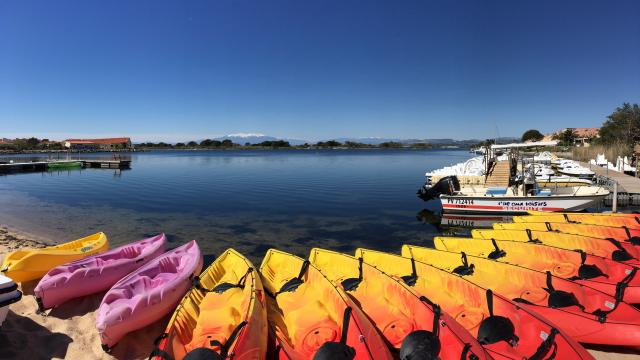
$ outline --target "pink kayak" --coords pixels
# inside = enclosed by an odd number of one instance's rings
[[[98,310],[96,326],[100,335],[103,349],[108,352],[120,340],[128,333],[146,326],[160,319],[169,312],[173,311],[191,285],[191,277],[200,273],[202,266],[202,255],[196,241],[195,240],[161,255],[119,281],[109,290],[103,299]]]
[[[166,238],[164,234],[155,236],[125,245],[109,251],[59,266],[49,271],[40,281],[34,291],[38,305],[40,311],[57,306],[69,300],[107,290],[113,285],[128,274],[144,265],[164,252],[166,243]]]

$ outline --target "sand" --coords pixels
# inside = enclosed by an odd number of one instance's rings
[[[50,359],[116,359],[123,360],[146,359],[153,346],[153,341],[163,330],[168,320],[168,316],[153,324],[130,334],[115,347],[112,354],[107,354],[101,349],[99,336],[95,328],[96,311],[104,293],[68,302],[59,307],[49,311],[45,315],[37,313],[37,307],[32,291],[38,282],[22,283],[23,298],[20,302],[10,305],[10,310],[6,320],[0,329],[0,359],[27,359],[31,360]],[[6,253],[21,247],[44,247],[49,242],[45,239],[39,239],[24,233],[6,229],[0,226],[0,262]],[[621,360],[640,359],[640,349],[629,349],[614,347],[590,347],[589,351],[598,360]]]

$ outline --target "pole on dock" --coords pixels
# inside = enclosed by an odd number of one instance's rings
[[[613,188],[612,208],[612,212],[615,213],[617,212],[617,208],[618,190],[618,185],[617,181],[614,181]]]

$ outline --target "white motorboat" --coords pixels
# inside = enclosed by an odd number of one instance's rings
[[[453,213],[525,213],[532,210],[552,212],[561,211],[580,211],[594,206],[603,200],[610,193],[606,188],[595,186],[573,186],[540,188],[534,187],[524,191],[527,185],[516,185],[504,188],[494,188],[483,186],[466,186],[461,188],[456,178],[454,176],[441,179],[435,186],[422,188],[419,194],[422,199],[427,200],[439,197],[442,203],[443,211]]]
[[[570,162],[565,162],[558,165],[557,169],[559,173],[570,176],[581,178],[591,179],[595,174],[594,172],[572,161]]]

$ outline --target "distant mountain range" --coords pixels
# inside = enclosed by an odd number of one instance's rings
[[[467,147],[478,143],[484,140],[477,139],[459,140],[443,138],[437,139],[410,139],[392,138],[370,137],[355,138],[343,137],[341,138],[325,139],[321,141],[334,140],[343,143],[348,141],[373,145],[378,145],[385,142],[398,142],[403,144],[426,143],[441,146],[452,146]],[[282,138],[258,133],[236,133],[214,138],[213,140],[230,140],[235,143],[243,145],[247,143],[254,144],[260,143],[266,141],[282,140],[287,141],[292,145],[312,144],[316,141],[311,141],[299,139]],[[519,138],[509,137],[502,137],[495,140],[499,143],[507,143],[516,142],[520,140]]]

